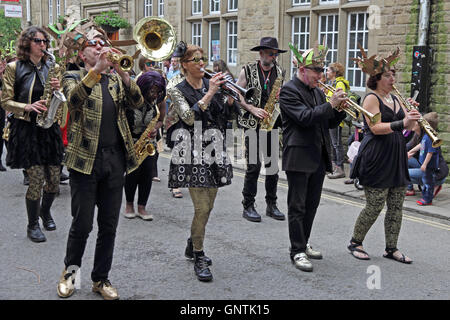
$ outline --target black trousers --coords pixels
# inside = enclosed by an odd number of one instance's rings
[[[260,150],[260,130],[256,130],[257,143],[256,144],[257,151],[256,155],[256,159],[252,159],[250,152],[250,145],[253,149],[255,146],[255,141],[250,141],[249,135],[245,137],[245,145],[246,149],[245,153],[247,165],[244,181],[244,185],[242,193],[244,198],[242,202],[244,209],[254,204],[257,191],[258,180],[262,164],[261,162],[262,154],[262,150]],[[279,177],[278,172],[278,154],[275,158],[277,162],[275,164],[265,163],[265,168],[269,168],[272,164],[277,166],[277,174],[267,175],[265,177],[266,203],[270,203],[272,204],[276,203],[277,197],[277,185]],[[266,143],[267,156],[270,157],[272,152],[271,141],[272,132],[271,131],[267,133],[267,145]],[[253,160],[257,160],[255,164]]]
[[[98,209],[97,219],[98,227],[98,232],[94,260],[94,265],[91,276],[93,282],[107,279],[112,263],[115,239],[122,199],[124,181],[125,165],[124,151],[122,147],[110,148],[98,149],[92,173],[88,175],[80,173],[74,170],[69,170],[70,174],[72,222],[68,238],[65,262],[66,268],[73,265],[80,267],[89,234],[92,231],[95,205]]]
[[[317,171],[313,173],[296,172],[292,171],[286,171],[288,183],[288,226],[290,242],[291,242],[290,254],[292,259],[298,253],[305,252],[307,243],[308,243],[313,223],[320,201],[323,183],[325,175],[325,164],[322,159],[320,166]]]
[[[125,188],[126,202],[133,203],[134,201],[136,190],[139,186],[138,193],[138,200],[137,204],[144,206],[146,205],[151,191],[153,175],[156,155],[154,156],[148,156],[141,164],[136,170],[131,173],[126,175],[125,180]]]

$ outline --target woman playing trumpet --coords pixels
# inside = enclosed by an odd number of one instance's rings
[[[396,249],[402,220],[402,208],[404,200],[406,187],[410,181],[408,170],[408,159],[405,140],[402,133],[402,129],[412,129],[417,120],[420,119],[420,114],[417,110],[407,111],[397,98],[391,94],[395,81],[395,71],[391,65],[397,60],[398,50],[389,57],[378,61],[374,61],[375,55],[368,59],[362,49],[362,58],[355,59],[362,70],[370,75],[366,85],[374,92],[368,94],[364,100],[363,107],[371,113],[381,112],[381,120],[372,123],[364,116],[365,135],[351,173],[351,178],[359,178],[360,184],[363,185],[366,198],[366,206],[361,212],[355,224],[352,238],[348,247],[352,255],[357,259],[368,260],[369,256],[363,249],[362,242],[386,203],[387,209],[384,222],[386,247],[383,256],[404,263],[409,263],[413,261]]]
[[[60,167],[64,151],[59,124],[55,123],[47,130],[36,125],[36,116],[47,110],[46,101],[42,99],[45,85],[50,85],[52,89],[57,90],[61,87],[58,78],[47,79],[50,67],[44,51],[48,49],[50,41],[47,33],[41,28],[32,26],[22,32],[18,41],[18,61],[8,64],[5,70],[2,97],[2,107],[7,111],[13,112],[15,118],[11,124],[6,163],[11,169],[24,168],[29,176],[29,186],[25,197],[28,219],[27,236],[34,242],[47,241],[39,226],[39,216],[41,217],[46,230],[55,230],[56,226],[50,212],[50,208],[59,190],[60,174]],[[40,202],[42,189],[42,205]]]
[[[203,56],[203,51],[200,47],[193,45],[186,46],[182,41],[176,51],[180,59],[181,67],[186,79],[167,92],[170,96],[178,119],[169,125],[167,139],[174,141],[169,174],[169,188],[188,188],[194,207],[194,216],[192,222],[190,234],[185,252],[186,257],[194,260],[194,272],[200,281],[212,281],[212,274],[209,268],[212,260],[205,256],[203,249],[206,225],[213,207],[217,193],[219,187],[231,184],[232,172],[232,166],[226,153],[225,138],[226,123],[237,110],[237,105],[229,97],[225,103],[223,97],[218,91],[225,82],[222,72],[215,74],[208,80],[204,78],[205,73],[203,69],[207,61]],[[169,109],[169,114],[173,113]]]

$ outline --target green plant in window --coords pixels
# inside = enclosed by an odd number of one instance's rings
[[[104,25],[109,26],[115,28],[127,28],[131,27],[131,26],[127,20],[121,17],[116,13],[114,11],[110,10],[111,11],[104,12],[98,16],[95,17],[94,20],[99,26]]]

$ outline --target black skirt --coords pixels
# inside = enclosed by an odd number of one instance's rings
[[[16,119],[12,119],[8,144],[6,161],[6,165],[13,169],[27,169],[36,165],[57,166],[61,165],[64,153],[64,149],[60,127],[58,123],[54,123],[50,128],[44,129],[36,125],[36,115],[32,115],[31,122]]]

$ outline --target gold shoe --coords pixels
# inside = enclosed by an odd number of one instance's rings
[[[100,293],[105,300],[115,300],[119,299],[119,296],[117,290],[111,284],[109,280],[105,280],[103,281],[93,282],[92,290],[93,292]]]
[[[58,283],[57,289],[57,293],[59,297],[63,298],[67,298],[71,296],[74,293],[75,289],[74,282],[75,284],[75,273],[70,272],[66,270],[64,270]]]

